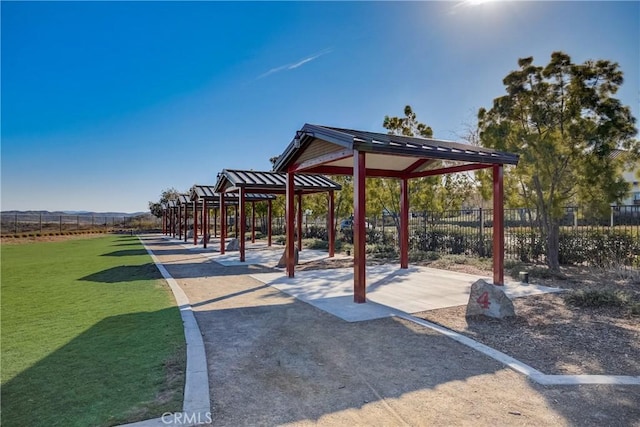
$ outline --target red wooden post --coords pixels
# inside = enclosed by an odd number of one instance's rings
[[[225,196],[222,191],[220,194],[220,254],[225,254],[225,250],[226,228],[226,215]]]
[[[180,203],[178,206],[178,223],[177,221],[178,237],[180,239],[182,239],[182,206]],[[174,238],[176,237],[174,231]]]
[[[219,208],[216,209],[214,206],[214,236],[213,236],[214,238],[217,237],[217,225],[218,217],[217,219],[218,210]]]
[[[186,244],[188,237],[187,239],[188,223],[188,205],[186,202],[184,205],[184,233],[183,231],[184,237],[184,241]]]
[[[353,186],[354,190],[354,211],[353,230],[354,252],[354,303],[366,303],[366,279],[365,275],[366,259],[365,248],[366,244],[365,211],[366,200],[365,193],[366,170],[365,159],[365,153],[354,149],[354,159],[353,176],[354,182]]]
[[[244,187],[240,187],[238,195],[239,197],[239,244],[240,258],[240,262],[245,262],[245,244],[246,222],[246,216],[245,195],[245,191]]]
[[[267,225],[268,245],[269,247],[272,246],[272,200],[270,199],[268,200],[267,215]]]
[[[409,235],[408,231],[409,215],[408,188],[408,179],[404,178],[401,180],[400,219],[400,260],[401,268],[404,269],[408,268],[408,251]]]
[[[203,239],[203,247],[207,249],[207,245],[208,227],[209,221],[207,207],[206,199],[204,198],[203,197],[202,219],[202,223],[203,233],[202,231]]]
[[[294,224],[295,213],[294,176],[293,172],[287,172],[286,193],[286,261],[288,277],[294,277],[295,263],[294,238],[295,240],[294,233],[295,229]]]
[[[238,227],[239,213],[239,206],[240,202],[238,200],[238,204],[234,207],[235,221],[234,226],[235,238],[238,239],[238,235],[239,231]]]
[[[255,232],[256,224],[255,205],[255,201],[252,201],[252,233],[251,235],[252,243],[255,243]]]
[[[328,237],[328,247],[329,257],[334,257],[335,253],[335,238],[334,215],[335,204],[334,199],[334,191],[328,191],[328,221],[327,225]]]
[[[198,218],[197,201],[194,200],[193,205],[193,244],[197,246],[198,230]]]
[[[297,242],[298,250],[302,252],[302,193],[298,193],[298,200],[297,223]]]
[[[492,170],[493,180],[493,284],[501,286],[504,285],[504,210],[503,169],[503,165],[494,165]]]

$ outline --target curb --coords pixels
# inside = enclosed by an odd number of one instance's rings
[[[518,372],[523,374],[536,383],[543,385],[631,385],[640,386],[640,376],[593,375],[548,375],[541,372],[524,363],[517,360],[512,357],[463,335],[436,324],[410,315],[396,315],[394,316],[431,329],[486,355]]]
[[[164,413],[161,417],[122,425],[121,427],[194,426],[212,422],[211,412],[210,395],[207,362],[203,339],[187,296],[152,251],[147,247],[143,241],[139,238],[145,249],[162,275],[169,285],[179,308],[183,324],[187,349],[186,373],[183,405],[182,412],[174,413]]]

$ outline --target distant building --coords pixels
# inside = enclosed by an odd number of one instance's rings
[[[625,181],[631,184],[631,188],[627,198],[624,199],[619,205],[633,205],[640,206],[640,164],[636,164],[634,168],[628,169],[623,172],[623,177]],[[623,150],[614,150],[611,155],[614,158],[623,153]]]

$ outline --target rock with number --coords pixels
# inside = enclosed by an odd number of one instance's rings
[[[227,245],[226,250],[227,251],[238,251],[239,249],[239,243],[238,239],[234,239],[231,239]]]
[[[503,286],[496,286],[481,279],[472,284],[469,300],[467,305],[466,314],[467,317],[478,316],[486,316],[499,319],[516,316],[513,304],[509,297],[505,294]]]
[[[286,247],[285,250],[278,263],[276,266],[278,268],[285,268],[286,266]],[[294,265],[298,265],[299,259],[299,251],[297,247],[294,247]]]

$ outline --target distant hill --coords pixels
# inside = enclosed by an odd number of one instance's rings
[[[65,215],[84,216],[107,217],[136,217],[150,215],[150,212],[137,212],[133,213],[115,212],[102,212],[80,211],[57,211],[35,210],[21,211],[12,210],[8,211],[1,211],[1,215],[41,215]]]

